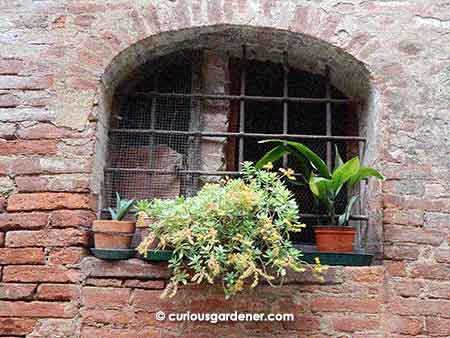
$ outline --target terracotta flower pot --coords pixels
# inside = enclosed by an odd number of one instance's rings
[[[101,220],[95,220],[93,223],[94,238],[95,246],[96,248],[119,249],[126,249],[130,248],[134,232],[136,227],[135,222],[129,221]]]
[[[339,253],[352,252],[353,250],[353,243],[355,236],[356,231],[353,227],[331,226],[318,226],[314,228],[316,240],[317,247],[320,252],[341,252]]]

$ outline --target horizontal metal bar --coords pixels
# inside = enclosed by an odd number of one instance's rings
[[[237,176],[243,173],[236,171],[212,171],[190,170],[174,170],[158,169],[136,168],[125,168],[109,167],[104,169],[105,171],[110,172],[129,172],[148,173],[152,173],[160,175],[187,175],[192,174],[190,175],[211,176]]]
[[[110,129],[110,133],[129,133],[152,134],[175,135],[182,135],[202,137],[224,137],[257,138],[269,138],[292,139],[312,139],[325,140],[348,141],[357,141],[366,142],[366,138],[358,136],[335,136],[319,135],[297,134],[269,134],[259,133],[225,132],[190,131],[168,130],[144,129],[116,129]]]
[[[299,216],[301,218],[329,218],[330,216],[326,214],[304,214],[300,213]],[[349,217],[351,218],[349,219],[354,220],[368,221],[369,219],[370,218],[366,215],[353,215]],[[336,215],[337,217],[341,215]]]
[[[302,218],[329,218],[329,215],[325,214],[307,214],[299,213],[299,217]],[[356,220],[367,221],[369,220],[369,217],[366,215],[352,215],[354,216],[350,216],[351,221],[352,220]],[[109,212],[109,210],[108,208],[104,208],[100,210],[103,212]],[[131,213],[136,213],[133,211],[131,211]],[[340,215],[335,215],[338,216]]]
[[[212,94],[192,93],[193,94],[177,93],[164,93],[152,91],[148,92],[137,92],[133,94],[129,95],[122,95],[125,96],[136,96],[140,97],[144,96],[149,97],[156,97],[179,98],[193,98],[205,100],[223,100],[246,101],[272,102],[315,103],[333,103],[340,104],[351,103],[355,103],[358,101],[347,99],[323,98],[299,97],[282,97],[260,96],[238,95]]]

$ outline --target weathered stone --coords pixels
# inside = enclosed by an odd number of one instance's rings
[[[128,278],[151,279],[169,279],[169,273],[167,269],[167,264],[149,264],[137,259],[132,259],[125,261],[111,262],[105,261],[92,257],[87,257],[81,263],[81,269],[84,274],[89,277]]]
[[[14,89],[29,90],[46,89],[52,86],[53,80],[51,76],[47,76],[41,77],[37,76],[27,77],[7,75],[2,75],[4,76],[0,76],[0,89]]]
[[[55,119],[55,113],[47,110],[43,108],[0,108],[0,122],[8,122],[31,121],[51,121]]]

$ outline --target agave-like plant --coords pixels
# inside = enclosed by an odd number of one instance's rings
[[[125,199],[121,199],[120,195],[116,191],[116,208],[109,208],[109,211],[111,215],[111,219],[119,221],[123,219],[134,205],[135,201],[134,199],[129,200]]]
[[[336,211],[335,207],[337,196],[346,183],[352,187],[365,178],[372,176],[383,180],[384,178],[382,174],[373,168],[361,166],[359,158],[355,157],[344,163],[338,151],[337,147],[335,147],[336,153],[334,170],[331,170],[321,158],[309,148],[303,144],[291,141],[274,139],[270,140],[261,141],[261,143],[274,143],[276,146],[268,152],[257,162],[256,167],[260,168],[266,165],[270,162],[274,162],[288,154],[292,156],[296,161],[300,170],[301,177],[308,186],[315,197],[325,206],[329,213],[332,225],[336,225]],[[350,218],[352,209],[359,196],[355,195],[349,199],[343,214],[339,216],[337,221],[339,225],[347,225]]]

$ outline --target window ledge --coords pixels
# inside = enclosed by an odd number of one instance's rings
[[[171,277],[166,263],[148,263],[136,258],[118,261],[107,261],[99,259],[95,257],[85,257],[80,264],[81,271],[85,278],[91,277],[98,278],[138,279],[147,280],[167,280]],[[284,284],[341,284],[347,279],[345,275],[356,273],[366,274],[370,271],[377,274],[382,272],[383,266],[356,267],[334,266],[330,266],[324,274],[324,279],[321,283],[311,272],[297,273],[290,271],[285,278]]]

